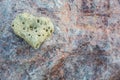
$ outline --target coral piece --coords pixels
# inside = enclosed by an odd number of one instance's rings
[[[12,25],[12,29],[14,30],[15,34],[19,36],[29,43],[32,47],[36,49],[40,47],[40,46],[46,39],[47,38],[53,33],[54,29],[54,27],[50,19],[45,17],[36,17],[32,15],[27,13],[22,13],[24,14],[20,14],[13,20]]]

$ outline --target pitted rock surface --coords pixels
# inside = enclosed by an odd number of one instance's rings
[[[54,27],[52,23],[49,18],[43,17],[36,17],[32,15],[27,13],[22,13],[24,14],[20,14],[13,20],[12,27],[13,31],[14,29],[15,34],[19,36],[29,43],[32,47],[36,49],[39,48],[39,47],[46,39],[47,38],[53,33],[54,29]]]

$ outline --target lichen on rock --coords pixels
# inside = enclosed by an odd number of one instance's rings
[[[39,48],[42,43],[53,33],[54,29],[54,28],[53,24],[49,18],[45,17],[37,17],[32,15],[28,13],[24,13],[20,14],[17,16],[16,17],[13,21],[12,24],[12,28],[16,35],[17,35],[24,39],[29,44],[34,48],[36,49]]]

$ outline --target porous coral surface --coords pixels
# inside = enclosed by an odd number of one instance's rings
[[[11,26],[15,33],[17,35],[22,38],[27,42],[34,48],[36,49],[39,48],[42,43],[54,32],[54,27],[52,23],[49,18],[45,17],[36,17],[28,13],[24,13],[17,15],[17,16],[13,21]]]

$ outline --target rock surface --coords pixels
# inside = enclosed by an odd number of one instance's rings
[[[120,80],[120,38],[120,0],[0,0],[0,80]],[[52,21],[54,25],[55,30],[51,38],[46,40],[39,49],[36,50],[31,47],[24,40],[19,37],[15,35],[11,27],[12,22],[17,15],[24,12],[26,12],[34,15],[39,16],[49,17]]]

